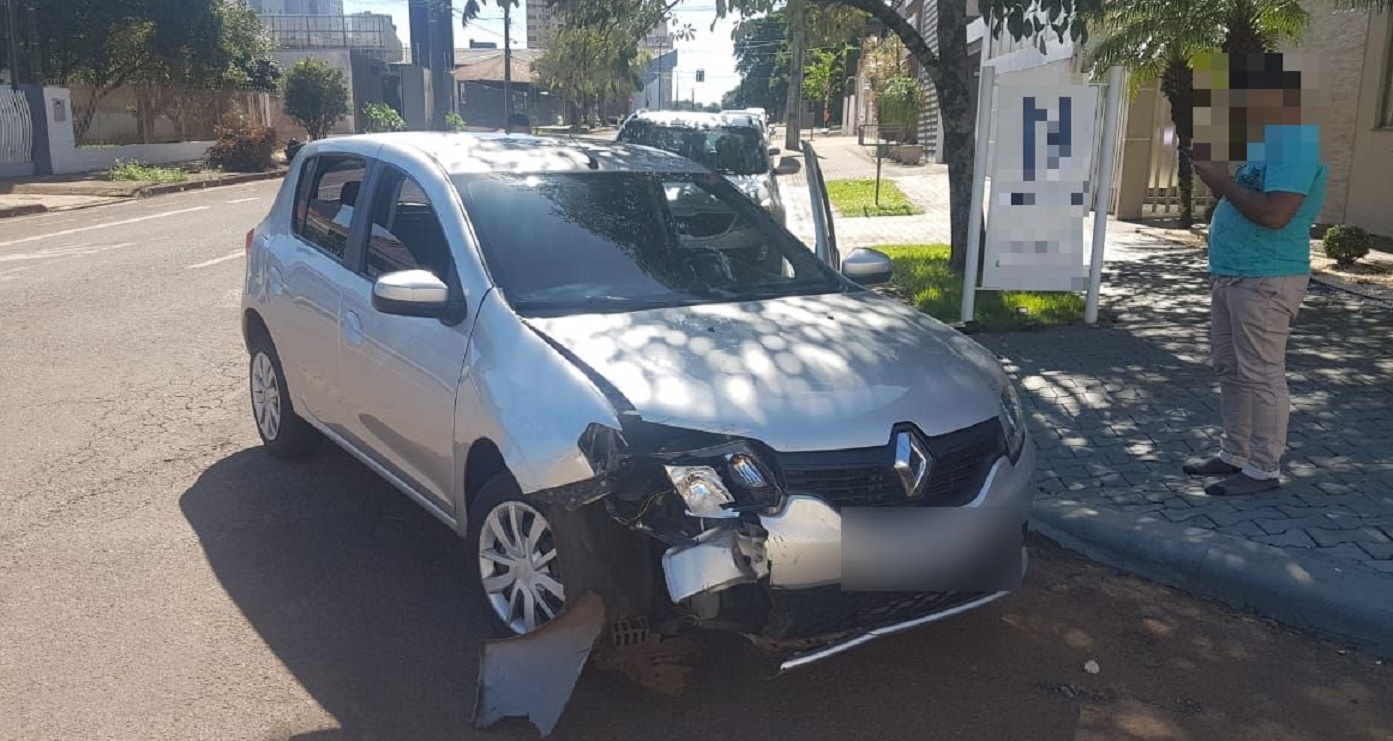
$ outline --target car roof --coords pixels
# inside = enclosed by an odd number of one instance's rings
[[[705,168],[687,159],[656,148],[623,143],[571,138],[498,133],[400,132],[336,137],[313,142],[307,155],[323,151],[359,151],[362,146],[380,146],[382,152],[416,153],[432,159],[450,174],[506,172],[585,171],[686,172],[706,172]]]
[[[682,111],[641,111],[630,118],[630,121],[639,120],[660,126],[696,128],[749,127],[759,128],[754,114],[744,111],[723,111],[719,113]]]

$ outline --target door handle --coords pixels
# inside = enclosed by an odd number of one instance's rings
[[[344,332],[345,338],[349,344],[356,345],[362,344],[364,338],[362,322],[360,316],[355,312],[349,311],[345,313],[344,322]]]

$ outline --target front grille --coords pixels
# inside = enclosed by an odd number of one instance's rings
[[[992,466],[1004,453],[1004,440],[999,420],[992,420],[938,437],[923,438],[933,461],[923,495],[912,500],[907,497],[894,465],[894,442],[883,447],[847,451],[781,454],[779,458],[788,492],[815,494],[839,507],[938,506],[961,506],[973,500],[979,492]]]
[[[837,585],[799,590],[775,590],[771,596],[773,602],[764,635],[773,640],[796,640],[834,637],[851,632],[864,632],[901,623],[947,610],[983,596],[981,592],[844,592]]]

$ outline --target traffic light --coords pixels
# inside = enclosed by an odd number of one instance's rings
[[[696,82],[700,83],[704,83],[705,79],[705,73],[704,69],[697,69],[696,72]]]

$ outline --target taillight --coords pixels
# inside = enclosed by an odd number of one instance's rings
[[[247,258],[249,258],[254,234],[254,229],[247,231],[245,239],[245,254]]]

